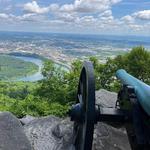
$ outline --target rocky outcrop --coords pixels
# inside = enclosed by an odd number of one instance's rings
[[[96,104],[98,104],[102,106],[103,107],[115,107],[117,98],[117,93],[113,92],[110,92],[106,90],[102,89],[98,91],[96,91]]]
[[[32,147],[36,150],[50,150],[48,149],[55,150],[74,150],[74,148],[72,144],[72,139],[73,137],[72,132],[73,124],[74,123],[70,122],[69,118],[63,119],[58,118],[53,116],[48,116],[50,117],[45,117],[33,120],[29,122],[24,126],[25,132],[27,136],[31,142]],[[125,129],[123,128],[117,129],[111,126],[104,123],[99,123],[95,126],[94,137],[93,146],[93,150],[130,150],[130,147]],[[100,91],[96,91],[96,102],[97,104],[101,104],[101,106],[108,107],[114,107],[117,99],[117,94],[112,92],[109,92],[105,90],[98,90]]]
[[[72,142],[72,122],[69,121],[69,119],[65,119],[63,120],[59,118],[52,116],[47,116],[49,117],[45,117],[34,120],[24,126],[25,132],[28,138],[31,142],[31,144],[34,149],[35,150],[71,150]]]
[[[49,116],[49,117],[40,118],[33,121],[32,121],[24,126],[25,132],[28,138],[29,139],[34,150],[74,150],[74,148],[72,144],[72,140],[73,136],[72,131],[73,126],[69,119],[70,118],[62,119],[53,116]],[[111,126],[104,123],[98,123],[95,127],[93,145],[93,150],[130,150],[130,146],[128,140],[126,132],[123,128],[117,129]]]
[[[2,112],[4,113],[0,113],[0,150],[31,150],[31,146],[30,143],[27,138],[25,134],[22,126],[20,122],[15,116],[8,112]]]
[[[45,117],[35,118],[31,116],[27,116],[19,121],[16,117],[9,113],[1,113],[0,116],[0,150],[56,150],[75,150],[73,144],[72,145],[73,137],[73,132],[72,134],[73,124],[68,117],[63,119],[53,116],[49,116]],[[130,150],[130,148],[127,136],[125,129],[121,128],[118,129],[104,123],[98,123],[95,127],[93,145],[93,150]],[[104,90],[101,90],[96,92],[96,103],[106,107],[113,107],[115,104],[117,96],[116,93],[109,92]]]

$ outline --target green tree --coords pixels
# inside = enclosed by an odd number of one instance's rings
[[[47,61],[44,66],[43,71],[44,78],[40,83],[40,85],[38,89],[37,90],[37,94],[42,97],[46,98],[51,102],[58,102],[62,104],[65,104],[67,102],[66,91],[67,93],[65,81],[64,75],[65,77],[65,72],[60,68],[55,67],[53,63],[54,62]]]
[[[149,79],[150,75],[150,52],[146,51],[144,47],[140,46],[142,47],[136,47],[132,49],[132,51],[125,56],[126,63],[127,63],[126,67],[127,71],[133,75],[141,80],[142,80],[147,83],[150,83],[150,77]]]
[[[133,48],[131,51],[123,55],[119,55],[114,58],[115,59],[108,58],[108,59],[104,65],[104,66],[99,68],[102,68],[98,70],[99,75],[100,79],[101,88],[103,88],[114,91],[118,90],[119,84],[115,77],[115,72],[119,69],[124,69],[129,73],[139,79],[147,83],[148,84],[150,84],[150,63],[150,52],[146,51],[147,50],[143,47],[141,46]]]

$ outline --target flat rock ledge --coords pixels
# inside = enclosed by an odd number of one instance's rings
[[[17,119],[15,116],[8,112],[4,112],[0,113],[0,150],[75,150],[74,147],[72,143],[73,139],[73,132],[72,134],[73,124],[68,117],[63,119],[54,116],[50,116],[37,118],[31,116],[27,116],[21,119]],[[95,126],[94,135],[93,146],[93,150],[130,150],[130,147],[125,129],[123,128],[115,128],[107,124],[103,123],[99,123]],[[98,104],[100,103],[104,106],[112,107],[112,106],[116,100],[117,96],[116,93],[111,93],[107,91],[103,90],[101,90],[96,92],[96,100]],[[106,102],[105,100],[106,97]],[[114,102],[111,101],[113,100]]]

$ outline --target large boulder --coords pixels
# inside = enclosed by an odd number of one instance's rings
[[[31,150],[31,146],[30,143],[27,138],[25,134],[22,126],[20,122],[15,116],[8,112],[1,112],[0,115],[0,150]]]
[[[49,117],[44,117],[32,120],[26,124],[24,125],[24,129],[27,136],[30,141],[32,146],[34,150],[74,150],[74,148],[72,144],[73,140],[73,132],[72,134],[73,124],[69,118],[63,119],[58,118],[53,116],[47,116]],[[118,129],[104,123],[98,123],[95,127],[93,145],[93,150],[130,150],[130,147],[125,129],[124,128],[120,128]],[[108,107],[114,107],[117,99],[117,94],[112,92],[109,92],[105,90],[100,90],[96,92],[96,102],[97,104],[101,104],[101,106]]]
[[[118,129],[106,124],[107,123],[98,123],[95,128],[94,132],[93,149],[94,150],[131,150],[127,135],[126,130],[124,128],[120,128]]]
[[[24,126],[24,129],[27,136],[31,143],[33,149],[36,150],[74,150],[74,148],[72,144],[73,140],[73,135],[72,131],[73,127],[72,121],[71,123],[69,119],[70,118],[62,119],[52,116],[47,116],[49,117],[45,117],[34,120]],[[126,132],[123,128],[117,129],[111,126],[104,123],[98,123],[95,127],[93,145],[93,150],[130,150],[130,146],[128,140]]]
[[[36,150],[70,150],[70,148],[72,145],[72,126],[73,128],[72,122],[69,121],[69,119],[65,119],[63,120],[57,117],[53,116],[47,116],[49,117],[44,117],[37,119],[36,119],[25,125],[24,124],[24,129],[27,136],[31,143],[33,149]]]

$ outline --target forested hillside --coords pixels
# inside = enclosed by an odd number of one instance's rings
[[[35,116],[43,116],[51,114],[63,117],[66,113],[70,106],[75,102],[76,98],[76,93],[79,77],[80,72],[82,67],[82,61],[76,60],[72,65],[70,72],[66,72],[60,68],[56,68],[52,62],[50,61],[45,62],[43,70],[44,79],[38,82],[0,82],[0,111],[4,111],[6,110],[12,112],[19,117],[21,117],[27,114]],[[105,64],[100,63],[96,57],[90,57],[89,60],[93,62],[94,67],[95,71],[96,85],[96,89],[104,88],[110,91],[118,91],[120,84],[115,78],[115,74],[116,70],[120,69],[124,69],[131,74],[136,77],[142,80],[148,84],[150,84],[150,52],[146,51],[143,47],[135,47],[129,52],[124,55],[119,55],[114,58],[108,58]]]

